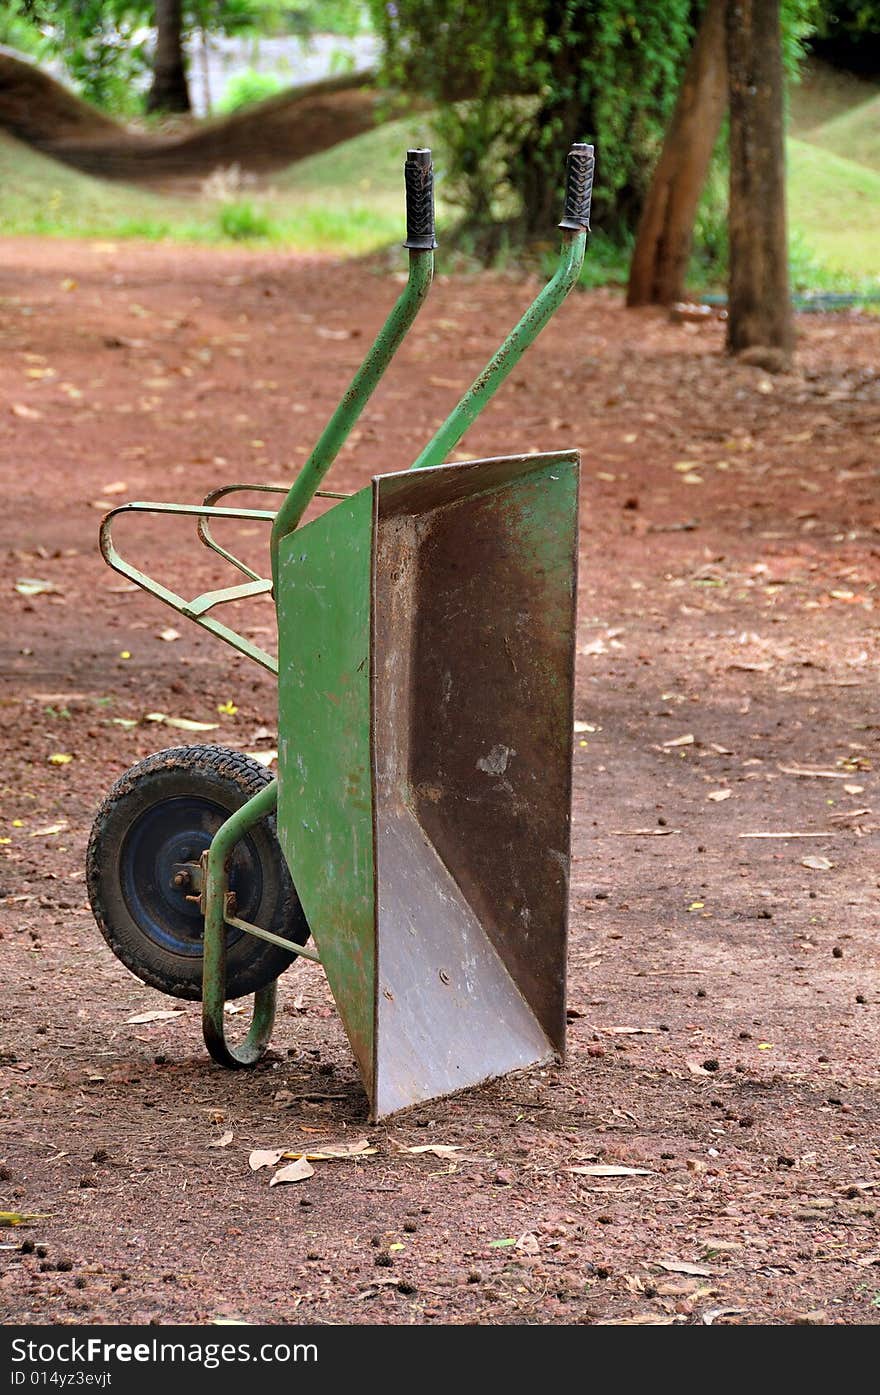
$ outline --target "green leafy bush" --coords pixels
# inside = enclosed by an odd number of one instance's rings
[[[248,69],[230,78],[217,105],[217,111],[222,114],[227,114],[256,104],[278,94],[287,85],[277,74]]]
[[[634,228],[693,35],[690,0],[498,0],[488,7],[483,0],[372,0],[373,22],[384,44],[384,70],[387,83],[418,92],[439,105],[435,126],[449,154],[445,195],[459,205],[470,239],[481,239],[490,257],[502,244],[522,245],[548,236],[558,220],[565,151],[574,140],[590,140],[597,146],[597,178],[593,221],[614,239]]]
[[[222,234],[232,239],[241,241],[265,239],[271,237],[273,230],[272,223],[268,216],[248,202],[227,203],[218,210],[217,220]]]

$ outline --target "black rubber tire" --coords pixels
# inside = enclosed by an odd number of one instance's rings
[[[192,939],[176,952],[174,935],[163,945],[156,936],[156,921],[137,890],[131,891],[131,860],[143,827],[165,827],[157,812],[164,804],[168,817],[180,806],[209,810],[210,833],[200,833],[205,847],[226,815],[235,811],[272,779],[267,769],[247,755],[218,746],[201,745],[173,748],[153,754],[127,771],[113,786],[97,812],[89,841],[86,863],[86,881],[91,907],[100,931],[117,957],[142,981],[176,998],[202,1000],[201,918],[196,907],[183,906],[180,892],[178,908],[162,905],[166,886],[149,888],[158,915],[176,916]],[[302,945],[310,932],[277,838],[274,816],[257,825],[232,857],[246,857],[251,874],[251,905],[238,907],[239,916]],[[243,932],[230,931],[227,955],[227,999],[252,994],[276,979],[297,957]]]

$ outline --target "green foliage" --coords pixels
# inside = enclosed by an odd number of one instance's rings
[[[83,97],[102,109],[130,115],[138,109],[137,83],[149,66],[146,24],[150,22],[152,7],[148,0],[50,0],[7,0],[5,23],[18,37],[17,45],[40,58],[53,57],[60,59]]]
[[[267,238],[272,230],[269,218],[249,202],[238,202],[223,205],[218,214],[219,228],[224,236],[236,241],[258,240]]]
[[[151,64],[154,11],[153,0],[0,0],[0,41],[39,59],[54,58],[61,61],[80,94],[95,106],[126,117],[141,112]],[[294,33],[304,37],[319,30],[354,35],[363,28],[364,5],[358,0],[239,0],[183,0],[183,35],[198,31],[214,34],[257,36],[261,33]],[[248,100],[272,94],[264,91]]]
[[[227,114],[253,105],[274,96],[285,88],[285,82],[274,73],[260,72],[254,69],[248,69],[230,78],[217,105],[217,111],[222,114]]]
[[[284,0],[281,6],[283,12],[285,27],[305,37],[317,32],[330,33],[346,37],[354,37],[363,32],[367,22],[366,10],[364,0]]]
[[[591,140],[598,146],[594,222],[612,236],[633,230],[693,33],[689,0],[505,0],[398,0],[394,5],[372,0],[373,22],[384,44],[386,81],[424,95],[440,105],[435,127],[448,149],[447,192],[458,204],[471,239],[482,239],[489,254],[499,246],[499,224],[515,245],[548,236],[558,218],[565,151],[573,140]]]
[[[813,46],[816,52],[829,61],[845,68],[875,76],[880,75],[880,0],[823,0],[817,7],[816,35]]]
[[[37,59],[41,58],[47,50],[46,40],[35,23],[27,15],[25,6],[18,0],[8,0],[7,4],[0,6],[0,44]]]

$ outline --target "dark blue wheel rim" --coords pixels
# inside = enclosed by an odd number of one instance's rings
[[[194,796],[183,796],[162,801],[141,813],[128,831],[120,853],[120,881],[128,911],[143,934],[160,948],[191,959],[203,956],[203,920],[198,903],[185,899],[191,888],[174,886],[174,875],[180,864],[197,862],[231,811],[209,800]],[[229,889],[236,894],[237,914],[243,919],[255,921],[263,892],[263,879],[258,853],[250,836],[238,843],[229,869]],[[226,941],[229,948],[241,938],[244,932],[231,930]]]

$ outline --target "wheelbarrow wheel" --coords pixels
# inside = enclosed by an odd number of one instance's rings
[[[142,981],[172,996],[193,1000],[202,998],[203,924],[192,870],[224,821],[271,780],[269,772],[253,758],[219,746],[188,746],[161,751],[132,766],[113,786],[96,815],[87,851],[87,888],[96,923],[116,956]],[[277,838],[274,818],[269,817],[252,829],[235,848],[229,868],[229,889],[235,893],[236,916],[302,945],[309,938],[309,929]],[[227,940],[227,998],[241,997],[264,988],[289,966],[295,955],[231,927]]]

